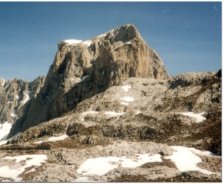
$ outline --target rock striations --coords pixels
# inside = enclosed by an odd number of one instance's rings
[[[58,44],[58,49],[53,63],[48,72],[46,78],[38,78],[32,82],[27,82],[20,80],[6,81],[0,77],[0,182],[14,181],[19,182],[126,182],[206,182],[221,181],[221,80],[221,69],[217,72],[190,73],[169,77],[162,61],[156,52],[149,48],[133,25],[125,25],[86,41],[78,40],[64,40]]]

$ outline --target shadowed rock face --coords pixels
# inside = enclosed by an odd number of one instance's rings
[[[25,130],[40,123],[60,116],[74,109],[78,103],[94,95],[102,92],[111,86],[120,84],[128,78],[131,77],[150,78],[159,79],[167,79],[168,76],[162,61],[155,51],[149,48],[145,42],[144,42],[136,28],[132,25],[125,25],[85,42],[77,43],[72,43],[65,41],[59,43],[57,52],[53,63],[49,70],[45,83],[38,96],[32,99],[27,110],[23,117],[16,122],[16,124],[12,130],[11,135],[21,130]]]
[[[26,111],[30,99],[35,97],[39,92],[43,85],[44,81],[44,77],[38,77],[38,78],[31,82],[16,79],[9,81],[7,81],[3,79],[0,79],[0,123],[6,123],[4,122],[12,123],[12,124],[23,115],[24,111]]]

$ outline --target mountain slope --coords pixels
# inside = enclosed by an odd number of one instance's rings
[[[127,140],[142,141],[150,141],[191,146],[201,149],[208,150],[216,154],[221,155],[221,93],[221,80],[212,73],[202,73],[198,74],[192,74],[180,75],[169,80],[162,80],[135,78],[131,78],[127,80],[120,86],[114,86],[102,93],[96,95],[79,103],[75,109],[68,114],[27,130],[13,142],[23,142],[26,140],[30,140],[65,132],[69,136],[74,136],[74,140],[82,142],[87,142],[91,140],[93,145],[94,144],[115,138]],[[186,77],[189,84],[184,86],[185,82],[179,82],[180,79],[186,81]],[[175,88],[171,86],[182,85]]]
[[[104,92],[96,95],[79,103],[74,110],[63,116],[40,124],[40,125],[29,128],[0,147],[1,151],[15,150],[19,153],[29,152],[47,155],[48,160],[37,170],[30,173],[28,170],[22,174],[23,181],[47,181],[51,182],[60,181],[99,181],[107,182],[112,181],[187,181],[212,182],[221,180],[221,79],[212,73],[196,73],[177,76],[168,80],[164,80],[141,78],[129,78],[120,85],[111,87]],[[61,169],[63,172],[58,173]]]

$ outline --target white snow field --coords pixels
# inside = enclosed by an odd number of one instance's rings
[[[205,174],[209,175],[213,173],[212,172],[205,169],[203,169],[196,165],[201,162],[202,162],[201,158],[197,155],[199,152],[199,155],[204,155],[209,156],[210,154],[206,151],[203,152],[194,148],[190,148],[181,146],[172,146],[172,147],[174,151],[172,155],[170,156],[165,157],[166,159],[170,159],[174,162],[176,166],[181,172],[192,171],[198,171]]]
[[[79,44],[80,43],[85,45],[90,46],[92,42],[91,40],[86,40],[86,41],[74,39],[66,39],[68,40],[63,40],[64,43],[71,45],[74,45],[72,46]]]
[[[2,124],[0,124],[0,140],[1,140],[6,137],[9,133],[11,129],[12,125],[12,124],[6,121],[7,122],[5,122]]]
[[[45,155],[42,154],[38,155],[23,155],[11,157],[5,157],[2,159],[7,160],[11,160],[15,161],[15,164],[11,166],[0,166],[0,177],[6,178],[10,178],[14,180],[12,181],[18,182],[22,180],[23,179],[18,176],[20,175],[24,172],[26,168],[33,167],[31,166],[37,167],[41,166],[47,160],[47,156]]]
[[[146,163],[157,162],[162,162],[161,155],[159,154],[137,154],[135,158],[127,158],[126,156],[120,157],[116,157],[112,156],[104,157],[90,158],[86,160],[80,166],[77,170],[77,173],[82,175],[81,176],[79,181],[88,181],[86,177],[84,176],[96,175],[100,176],[104,175],[110,171],[119,167],[125,168],[129,168],[133,169],[137,167],[141,166]],[[208,175],[213,174],[217,174],[212,172],[205,169],[200,168],[197,164],[203,161],[200,159],[199,155],[209,156],[213,156],[212,152],[206,151],[202,151],[194,148],[190,148],[181,146],[171,146],[173,150],[173,154],[169,156],[164,157],[164,159],[170,159],[176,166],[180,172],[193,171],[197,171]]]
[[[68,40],[63,40],[64,43],[72,45],[75,45],[84,41],[80,40],[72,39],[66,39]]]
[[[84,44],[88,46],[90,46],[92,42],[91,40],[87,40],[81,43]]]
[[[88,159],[81,165],[77,171],[77,173],[85,175],[97,175],[101,176],[116,168],[120,167],[129,168],[135,168],[140,166],[146,163],[151,162],[162,162],[162,161],[159,154],[152,155],[146,154],[138,154],[137,157],[138,158],[132,159],[124,157],[104,157],[92,158]]]
[[[194,153],[198,155],[205,156],[217,156],[212,153],[213,152],[207,151],[202,151],[192,147],[191,147],[187,149],[191,150],[193,153]]]

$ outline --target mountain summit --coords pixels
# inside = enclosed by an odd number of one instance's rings
[[[11,136],[21,130],[23,131],[30,127],[51,119],[62,116],[63,114],[73,110],[78,103],[94,95],[102,92],[114,85],[119,85],[129,77],[151,78],[158,79],[167,79],[168,77],[166,70],[162,61],[156,52],[149,48],[134,25],[129,24],[117,28],[96,37],[91,40],[84,41],[78,40],[65,40],[59,43],[57,52],[53,63],[49,70],[43,87],[36,98],[31,99],[29,107],[23,117],[17,121],[11,133]]]

